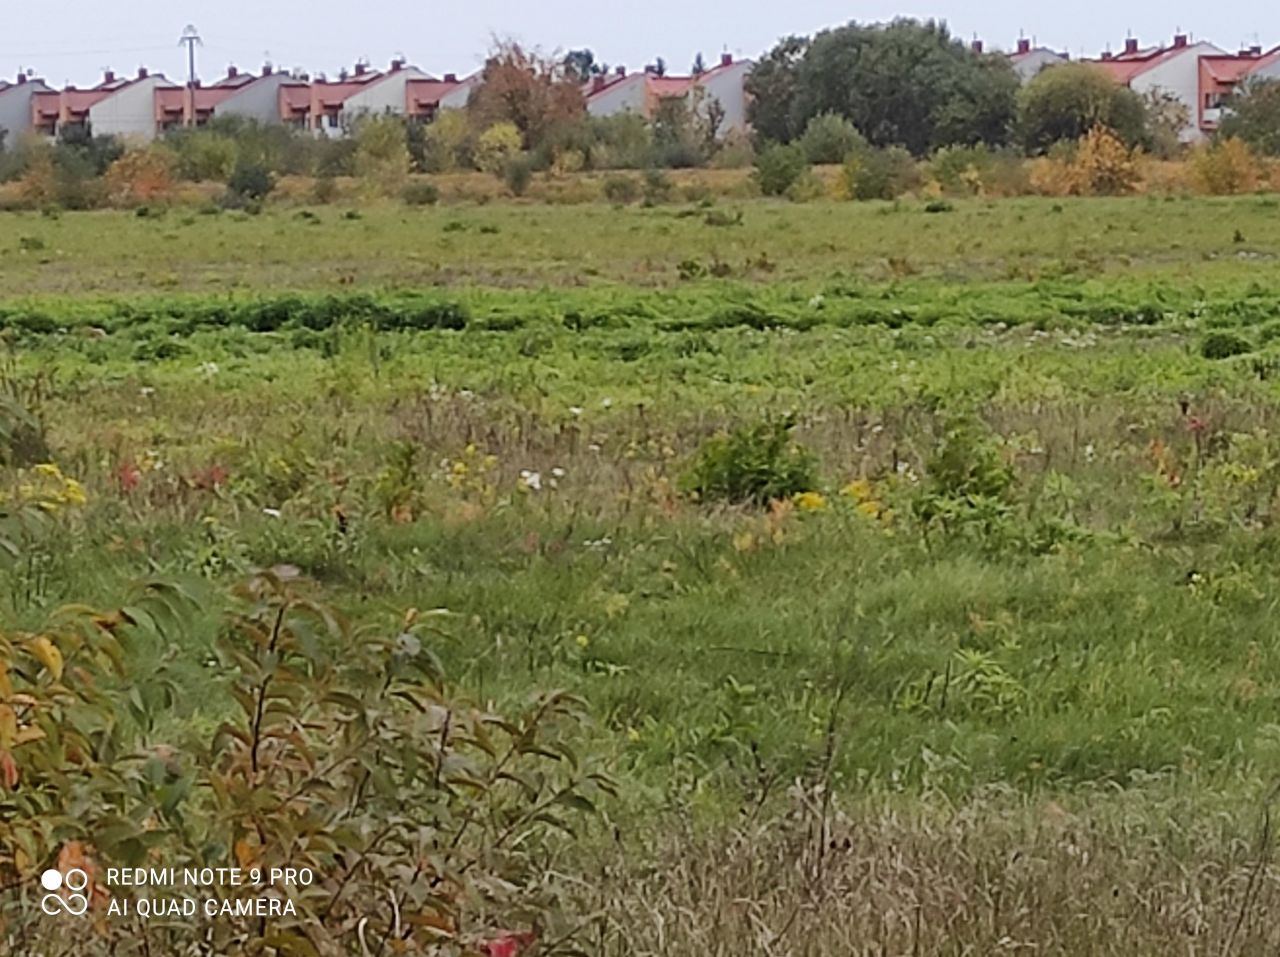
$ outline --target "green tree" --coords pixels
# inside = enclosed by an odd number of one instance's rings
[[[1280,156],[1280,80],[1255,79],[1247,84],[1241,91],[1227,101],[1224,117],[1220,123],[1219,137],[1223,139],[1237,138],[1248,144],[1255,152],[1270,156]]]
[[[398,117],[382,116],[362,119],[356,127],[355,173],[374,191],[386,196],[400,195],[408,178],[411,163],[404,122]]]
[[[975,54],[966,44],[952,37],[944,24],[900,18],[886,25],[850,25],[821,33],[813,40],[798,67],[792,120],[803,123],[824,112],[847,117],[874,146],[901,145],[919,157],[945,145],[985,143],[999,145],[1008,141],[1015,112],[1018,80],[1004,57]]]
[[[848,119],[831,113],[824,113],[810,119],[800,140],[809,162],[816,164],[840,164],[853,152],[866,148],[867,142]]]
[[[745,86],[749,95],[748,116],[759,142],[791,142],[804,128],[805,122],[798,119],[796,113],[800,65],[808,50],[810,41],[806,37],[790,36],[783,39],[764,57],[757,63],[748,76]]]
[[[1100,126],[1110,129],[1129,147],[1143,143],[1146,136],[1147,108],[1139,95],[1117,83],[1096,67],[1086,64],[1064,64],[1044,70],[1028,83],[1021,93],[1018,104],[1018,126],[1020,141],[1029,153],[1042,153],[1060,141],[1076,142]]]

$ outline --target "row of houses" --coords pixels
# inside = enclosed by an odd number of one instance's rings
[[[1106,51],[1097,57],[1083,60],[1139,94],[1162,93],[1176,98],[1186,109],[1188,119],[1180,137],[1184,142],[1191,143],[1203,140],[1215,132],[1221,119],[1224,103],[1245,84],[1254,79],[1280,79],[1280,46],[1266,51],[1259,45],[1230,52],[1206,41],[1193,41],[1186,33],[1173,36],[1171,43],[1145,46],[1136,38],[1128,38],[1119,52]],[[1016,71],[1025,83],[1044,69],[1070,61],[1070,55],[1021,39],[1010,57]]]
[[[331,136],[342,136],[357,116],[391,113],[429,121],[441,110],[464,107],[480,75],[435,77],[397,58],[383,71],[361,63],[335,80],[309,80],[267,65],[257,74],[230,67],[225,76],[210,84],[181,84],[141,67],[133,77],[120,77],[110,71],[92,88],[51,89],[44,81],[22,72],[14,82],[0,80],[0,128],[13,136],[29,131],[52,136],[73,127],[90,128],[93,133],[148,140],[177,127],[204,125],[215,116],[238,116],[264,123],[279,123]],[[722,118],[720,134],[747,127],[745,81],[752,64],[725,54],[714,68],[692,76],[659,75],[651,68],[635,74],[623,68],[594,77],[583,87],[587,108],[592,115],[605,116],[628,111],[651,116],[662,97],[698,95],[699,102],[717,101]]]
[[[312,80],[266,66],[256,74],[229,68],[225,76],[210,84],[179,84],[143,68],[127,79],[108,71],[96,87],[55,89],[24,72],[13,82],[0,80],[0,128],[13,137],[29,130],[51,136],[72,127],[88,127],[95,133],[149,140],[172,128],[203,125],[216,116],[238,116],[266,123],[279,123],[329,136],[342,136],[359,115],[392,113],[429,121],[441,110],[464,107],[480,75],[435,77],[397,58],[384,71],[361,63],[335,80]],[[1190,144],[1215,132],[1226,100],[1250,79],[1280,79],[1280,47],[1267,51],[1255,46],[1233,53],[1180,33],[1167,45],[1144,46],[1130,37],[1121,51],[1083,60],[1141,94],[1157,91],[1173,96],[1186,107],[1188,119],[1181,138]],[[754,64],[725,53],[710,70],[678,77],[651,69],[632,73],[623,68],[592,77],[583,89],[587,112],[596,117],[629,112],[651,117],[664,97],[683,97],[705,110],[716,105],[720,135],[747,129],[747,78]],[[1042,70],[1069,61],[1070,56],[1021,38],[1008,57],[1024,83]],[[973,52],[983,54],[983,44],[975,39]]]

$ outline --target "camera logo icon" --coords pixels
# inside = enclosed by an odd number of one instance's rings
[[[43,872],[40,879],[41,886],[48,892],[41,900],[41,907],[45,914],[55,916],[61,912],[77,917],[83,916],[87,911],[89,906],[88,896],[83,892],[89,887],[89,875],[81,868],[72,868],[64,873],[52,868]],[[59,892],[66,890],[65,894]]]

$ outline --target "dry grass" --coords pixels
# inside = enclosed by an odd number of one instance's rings
[[[1271,836],[1256,820],[1184,806],[1139,807],[1136,799],[1098,795],[1092,807],[1073,814],[1055,802],[1013,806],[1000,799],[956,809],[880,809],[853,815],[826,812],[820,790],[792,793],[793,813],[762,823],[744,823],[717,833],[697,833],[679,821],[673,831],[655,827],[633,847],[620,845],[602,873],[598,903],[610,916],[595,953],[713,957],[750,954],[784,957],[837,954],[1274,954],[1280,945],[1280,926],[1272,919],[1280,905],[1280,869],[1270,865]]]

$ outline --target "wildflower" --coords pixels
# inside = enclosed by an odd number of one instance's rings
[[[816,309],[821,307],[825,301],[824,297],[820,292],[812,296],[808,303],[809,307]]]
[[[536,492],[542,490],[542,478],[539,472],[525,469],[521,471],[520,477],[523,487],[531,491]]]
[[[797,494],[794,498],[795,505],[802,511],[819,511],[827,508],[827,500],[821,493],[814,491],[807,491]]]
[[[271,507],[264,507],[262,510],[263,514],[273,518],[278,518],[282,517],[282,512],[280,509]]]
[[[583,633],[576,636],[575,641],[579,648],[584,649],[588,648],[590,641],[589,637]]]
[[[606,397],[601,402],[602,407],[607,409],[612,407],[614,401],[612,398]]]
[[[584,411],[583,407],[577,406],[573,406],[569,408],[569,413],[575,417],[578,417],[582,415]]]
[[[849,483],[841,489],[841,494],[858,502],[862,502],[873,498],[873,490],[871,482],[866,479],[857,479]]]
[[[551,473],[555,478],[561,478],[565,476],[566,472],[564,468],[556,466],[552,468]]]
[[[207,379],[217,375],[220,370],[218,364],[212,361],[206,361],[199,366],[199,370]]]
[[[629,727],[627,732],[628,740],[634,743],[639,742],[641,739],[640,731],[633,727]]]
[[[154,387],[146,386],[140,388],[140,395],[145,398],[154,395],[156,391]]]

